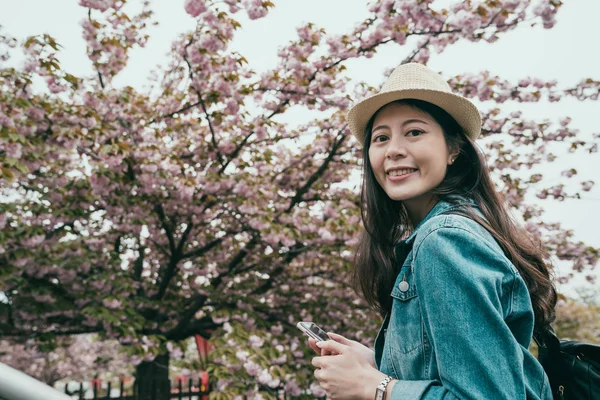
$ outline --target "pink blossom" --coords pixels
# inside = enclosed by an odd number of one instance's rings
[[[223,154],[229,154],[231,153],[236,149],[236,145],[233,143],[227,140],[221,140],[219,143],[219,148]]]
[[[29,107],[26,112],[31,118],[35,120],[39,120],[43,119],[45,114],[45,110],[35,107]]]
[[[293,379],[287,382],[284,387],[285,392],[291,395],[292,396],[299,396],[302,392],[301,388],[300,387],[297,382]]]
[[[104,299],[103,302],[104,306],[111,309],[117,309],[121,307],[122,305],[122,304],[119,300],[115,299]]]
[[[244,196],[248,195],[250,188],[245,181],[240,181],[240,182],[236,184],[233,190],[234,193],[237,194]]]
[[[109,168],[114,168],[118,166],[122,165],[125,155],[119,154],[121,155],[114,155],[107,157],[104,159],[105,165]]]
[[[90,183],[94,192],[99,195],[101,195],[105,193],[110,190],[110,180],[105,176],[95,174],[90,177]]]
[[[281,237],[280,240],[283,245],[289,248],[293,247],[296,243],[296,240],[292,238],[286,237]]]
[[[532,83],[533,86],[539,89],[539,88],[543,88],[545,85],[544,81],[536,77],[537,78],[533,78]]]
[[[560,120],[560,125],[564,127],[568,126],[569,124],[572,120],[570,117],[565,117]]]
[[[65,85],[60,83],[55,76],[49,76],[47,77],[46,78],[46,82],[49,89],[51,93],[59,93],[64,91],[68,88]]]
[[[243,351],[241,350],[236,352],[236,358],[241,361],[245,362],[248,359],[249,353],[248,351]]]
[[[140,167],[141,168],[145,171],[149,172],[150,173],[154,173],[158,171],[158,166],[155,164],[145,164]]]
[[[114,0],[80,0],[79,5],[90,8],[99,10],[103,12],[107,10],[109,8],[113,6]]]
[[[246,361],[243,365],[247,373],[251,375],[251,376],[255,376],[259,375],[262,369],[259,365],[251,361]]]
[[[35,294],[31,296],[35,299],[34,300],[38,302],[52,304],[56,302],[55,298],[47,294],[39,295],[41,294]]]
[[[250,204],[243,204],[238,207],[239,211],[245,215],[253,215],[258,213],[259,211],[258,207],[256,205]]]
[[[180,359],[182,358],[184,354],[180,347],[176,346],[174,346],[172,342],[168,342],[167,345],[167,349],[169,352],[169,357],[173,359]]]
[[[555,15],[556,15],[557,7],[554,7],[551,1],[541,1],[534,7],[533,12],[535,16],[541,16],[544,28],[548,29],[553,27],[556,22]]]
[[[225,44],[220,38],[210,35],[203,35],[197,43],[197,47],[203,49],[207,50],[208,52],[215,53],[225,48]]]
[[[335,242],[335,237],[330,231],[323,227],[319,229],[318,233],[323,241],[326,243],[331,243]]]
[[[209,194],[214,194],[218,192],[221,188],[221,184],[218,182],[207,182],[204,186],[204,191]]]
[[[592,188],[594,184],[594,182],[592,181],[585,181],[581,183],[582,187],[582,190],[586,191],[590,191]]]
[[[27,257],[23,257],[13,261],[13,265],[20,268],[27,266],[32,260],[31,258]]]
[[[45,239],[45,235],[41,234],[39,235],[35,235],[28,238],[22,241],[21,244],[27,247],[35,247],[41,244]]]
[[[255,335],[251,335],[248,340],[249,345],[254,348],[259,348],[263,346],[264,342],[265,341],[261,338]]]
[[[192,186],[183,185],[185,186],[181,187],[178,193],[181,200],[186,201],[191,201],[195,192],[195,188]]]
[[[185,11],[190,15],[193,17],[196,17],[207,10],[207,7],[204,0],[186,0],[184,4]]]
[[[6,156],[10,158],[14,158],[18,159],[22,157],[22,148],[21,144],[17,143],[13,143],[3,144],[3,146],[0,142],[0,149],[5,151],[6,152]]]
[[[326,394],[326,393],[316,382],[312,382],[309,388],[314,396],[320,398],[320,397],[324,397]]]
[[[280,384],[280,379],[276,378],[273,377],[267,370],[263,370],[257,378],[257,380],[260,384],[270,386],[268,387],[274,388],[278,387]]]
[[[230,318],[226,316],[222,317],[213,316],[212,319],[215,324],[222,324],[227,322],[231,319]]]
[[[453,15],[453,19],[452,24],[464,30],[466,33],[471,34],[476,30],[480,28],[482,23],[481,18],[476,14],[465,10],[461,10]]]
[[[267,8],[262,5],[262,0],[243,0],[242,3],[247,12],[248,16],[251,20],[255,20],[264,17],[268,12]]]
[[[417,53],[413,59],[413,61],[418,63],[425,64],[429,61],[430,53],[429,49],[426,47],[424,47]]]
[[[531,80],[528,78],[523,78],[525,79],[520,79],[518,83],[520,87],[527,87],[531,84]]]

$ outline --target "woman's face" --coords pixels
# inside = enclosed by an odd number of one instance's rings
[[[401,201],[408,207],[429,202],[431,196],[430,191],[437,187],[445,177],[447,166],[452,163],[454,155],[450,153],[441,127],[434,119],[424,112],[418,109],[402,103],[390,103],[381,109],[374,120],[369,148],[369,157],[371,166],[377,181],[383,189],[392,200]]]

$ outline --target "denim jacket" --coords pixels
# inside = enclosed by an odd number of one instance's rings
[[[389,400],[436,399],[538,399],[551,400],[552,396],[547,376],[539,362],[528,350],[533,335],[534,315],[527,286],[515,267],[507,258],[491,234],[476,221],[450,212],[458,206],[445,201],[439,201],[408,238],[397,244],[396,253],[399,271],[391,295],[393,299],[391,311],[385,318],[375,342],[375,360],[379,370],[399,380],[394,387]],[[463,199],[468,202],[479,212],[474,201]]]

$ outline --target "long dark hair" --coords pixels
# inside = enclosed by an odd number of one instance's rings
[[[455,202],[456,195],[469,197],[476,202],[485,218],[481,218],[471,207],[462,207],[458,212],[475,220],[489,231],[521,274],[529,290],[534,312],[536,330],[547,327],[554,319],[554,308],[557,300],[556,291],[550,275],[551,266],[547,261],[549,257],[541,242],[516,223],[508,212],[503,200],[495,189],[484,157],[481,152],[456,121],[446,111],[430,103],[413,99],[397,101],[428,114],[441,126],[449,149],[459,152],[454,163],[448,168],[445,178],[433,192],[440,200]],[[396,243],[409,235],[413,227],[402,202],[392,200],[378,184],[370,164],[369,153],[372,126],[377,112],[367,124],[363,149],[363,177],[361,193],[361,212],[364,229],[361,234],[355,256],[355,268],[352,274],[352,282],[356,291],[383,316],[391,310],[391,292],[396,276],[394,249]]]

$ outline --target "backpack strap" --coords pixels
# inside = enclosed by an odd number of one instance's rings
[[[555,354],[560,352],[560,341],[552,327],[548,326],[545,330],[539,331],[534,332],[533,338],[537,345],[546,349],[551,353]]]

